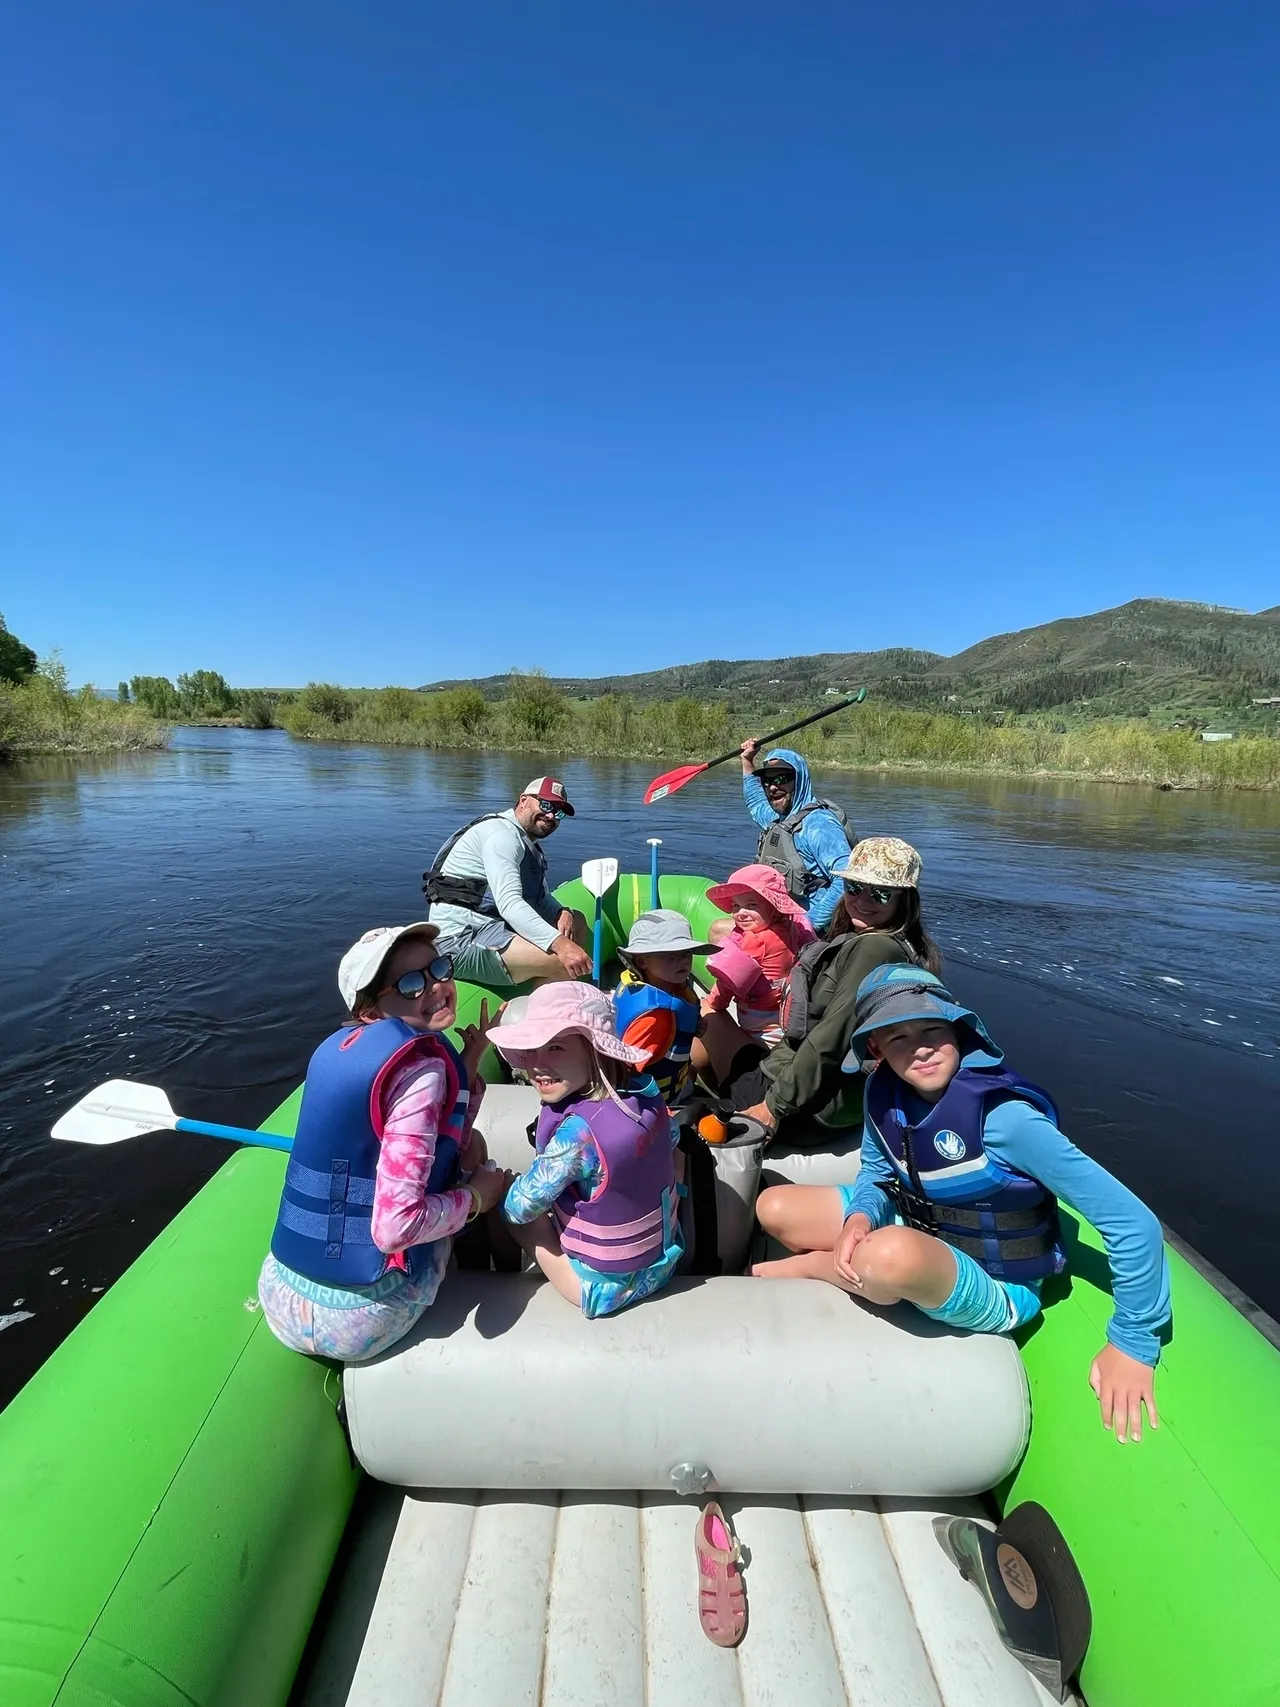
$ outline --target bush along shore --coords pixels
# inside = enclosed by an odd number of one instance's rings
[[[476,688],[456,687],[430,694],[398,687],[358,691],[314,682],[296,694],[256,695],[275,723],[302,739],[430,747],[543,751],[551,754],[648,758],[672,764],[714,756],[764,728],[784,725],[814,706],[751,715],[746,722],[722,704],[707,705],[691,697],[646,701],[613,694],[586,700],[569,699],[538,673],[514,674],[504,697],[491,701]],[[1222,788],[1267,790],[1280,787],[1280,737],[1262,735],[1207,744],[1192,730],[1165,729],[1144,718],[1083,721],[1072,728],[1036,717],[1011,718],[923,712],[876,703],[874,699],[787,739],[812,762],[839,767],[1035,775],[1145,784],[1162,788]]]
[[[141,751],[165,746],[169,729],[143,706],[101,698],[91,684],[73,692],[68,686],[64,668],[56,657],[46,660],[20,681],[0,680],[0,762],[44,754],[80,755]]]

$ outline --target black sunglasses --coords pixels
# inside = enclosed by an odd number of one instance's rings
[[[436,956],[424,969],[415,969],[407,972],[392,984],[384,987],[381,993],[394,988],[403,998],[412,1000],[422,995],[430,983],[441,983],[453,977],[454,963],[450,955]]]
[[[888,905],[900,891],[895,888],[867,884],[853,880],[845,880],[843,886],[846,894],[855,898],[867,893],[872,900],[881,905]]]
[[[552,802],[539,798],[537,802],[540,812],[544,815],[552,817],[558,822],[562,821],[567,815],[565,809]]]
[[[767,786],[786,786],[795,782],[795,772],[789,769],[783,770],[773,770],[765,769],[760,772],[762,782]]]

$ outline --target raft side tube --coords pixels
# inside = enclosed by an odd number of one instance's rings
[[[341,1381],[332,1367],[289,1351],[274,1339],[256,1303],[257,1278],[273,1225],[286,1161],[278,1152],[240,1149],[109,1290],[0,1417],[0,1695],[7,1707],[99,1707],[283,1707],[359,1480],[336,1411]]]

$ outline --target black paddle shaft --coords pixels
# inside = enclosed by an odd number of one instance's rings
[[[866,698],[867,690],[864,686],[857,693],[768,735],[757,738],[757,745],[763,746],[860,702]],[[704,768],[710,768],[740,755],[740,747],[731,750],[708,762]]]

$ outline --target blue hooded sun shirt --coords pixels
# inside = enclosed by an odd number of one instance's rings
[[[829,922],[842,897],[842,881],[833,873],[847,865],[851,849],[846,831],[832,812],[820,809],[807,815],[794,836],[795,845],[807,869],[824,884],[810,897],[806,913],[815,930],[821,932]],[[767,754],[764,764],[788,764],[795,772],[795,788],[788,811],[781,815],[770,805],[758,773],[743,776],[743,796],[752,818],[762,833],[784,817],[790,816],[817,800],[806,760],[790,749],[776,749]]]

